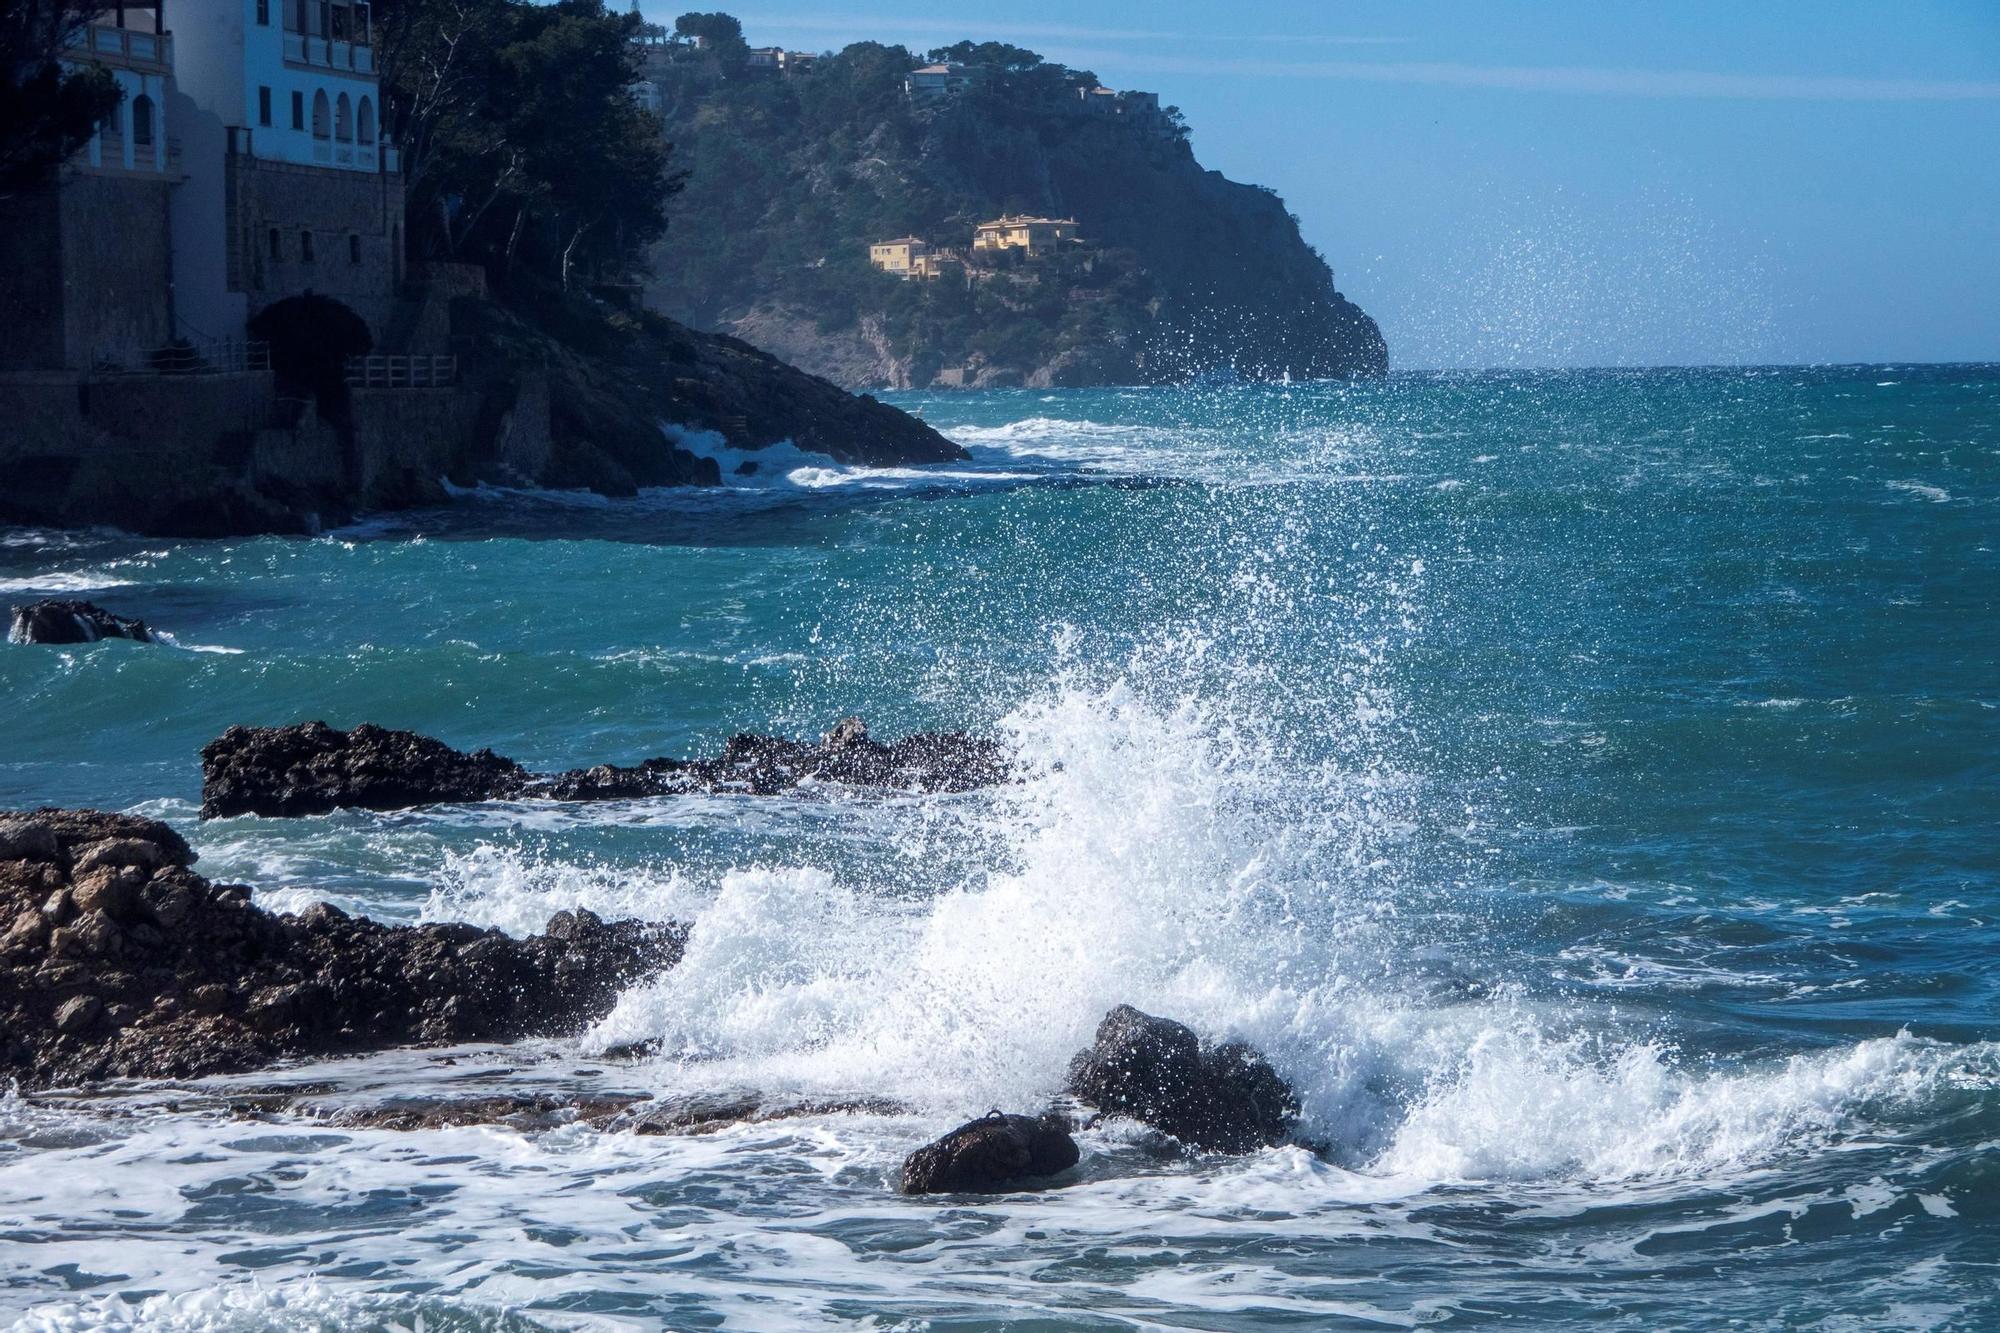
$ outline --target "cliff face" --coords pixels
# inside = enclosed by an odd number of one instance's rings
[[[1173,118],[1092,114],[1076,91],[1089,77],[1047,63],[995,72],[982,84],[930,103],[910,101],[901,82],[913,59],[899,49],[862,44],[822,60],[810,74],[720,81],[679,74],[671,63],[650,73],[662,90],[666,130],[690,176],[670,235],[655,256],[654,303],[699,326],[723,328],[851,386],[925,387],[934,383],[1060,385],[1171,381],[1223,370],[1254,378],[1367,376],[1387,370],[1387,350],[1373,321],[1337,291],[1332,274],[1275,194],[1201,168]],[[1075,218],[1085,244],[1058,258],[973,267],[973,277],[906,282],[869,267],[868,244],[910,234],[942,246],[969,247],[974,224],[1008,212]]]

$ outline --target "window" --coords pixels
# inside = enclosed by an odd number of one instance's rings
[[[283,260],[282,236],[278,228],[270,228],[268,234],[268,245],[269,257],[274,260]]]
[[[331,103],[322,89],[315,94],[312,115],[312,134],[317,139],[330,139],[332,131]]]
[[[354,137],[354,131],[352,105],[347,93],[343,92],[338,97],[335,108],[335,137],[342,142],[351,143]]]
[[[329,28],[331,38],[336,41],[350,41],[349,16],[349,8],[344,4],[331,6]]]
[[[267,127],[272,126],[272,89],[266,86],[260,86],[258,92],[258,116],[260,125]]]
[[[351,265],[359,265],[362,261],[362,255],[361,240],[358,234],[350,234],[348,239],[350,260]]]
[[[258,26],[269,26],[270,20],[270,0],[257,0],[256,7],[256,22]]]
[[[375,112],[371,99],[364,96],[359,100],[357,115],[357,141],[364,146],[372,146],[376,141],[376,131]]]
[[[306,128],[303,93],[295,90],[291,95],[291,127],[295,130],[302,131]]]
[[[300,239],[300,249],[301,261],[309,263],[314,261],[314,247],[313,234],[310,230],[301,232]]]
[[[153,142],[153,103],[150,97],[142,94],[132,101],[132,139],[136,146],[151,146]]]

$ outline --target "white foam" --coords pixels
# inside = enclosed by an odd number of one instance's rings
[[[134,581],[98,571],[82,570],[78,571],[53,571],[20,578],[0,578],[0,594],[27,593],[53,594],[98,591],[119,587],[136,586]]]
[[[802,449],[789,439],[749,450],[730,446],[720,433],[662,422],[661,430],[677,447],[716,462],[725,490],[769,491],[813,491],[849,487],[868,489],[906,489],[913,485],[968,484],[997,484],[1033,480],[1033,474],[940,466],[910,467],[875,467],[840,464],[827,455]]]

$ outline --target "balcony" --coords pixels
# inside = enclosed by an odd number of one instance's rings
[[[80,32],[71,45],[81,48],[81,57],[95,63],[120,66],[144,72],[165,73],[171,71],[173,59],[172,35],[101,25],[91,25]]]
[[[373,76],[374,69],[372,45],[289,31],[283,34],[284,59],[292,64]]]

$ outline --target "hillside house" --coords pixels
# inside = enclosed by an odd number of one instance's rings
[[[982,81],[987,71],[984,67],[948,62],[920,67],[912,71],[905,79],[905,94],[914,101],[922,102],[935,101],[963,92]]]
[[[993,255],[1018,250],[1030,258],[1040,258],[1080,243],[1075,220],[1024,216],[1004,216],[976,225],[973,244],[974,253]]]
[[[920,263],[931,253],[931,246],[921,238],[910,236],[869,245],[870,264],[879,270],[901,277],[912,277]]]
[[[1118,119],[1140,133],[1161,138],[1171,138],[1174,131],[1173,121],[1161,107],[1158,94],[1139,90],[1116,91],[1100,86],[1077,88],[1078,104],[1086,114]]]
[[[776,46],[765,48],[752,48],[748,53],[746,68],[750,74],[784,76],[810,72],[816,61],[816,56],[812,53],[800,51],[789,51]]]

